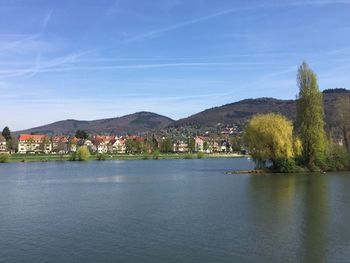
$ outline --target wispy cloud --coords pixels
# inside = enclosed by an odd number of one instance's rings
[[[126,39],[122,42],[126,43],[133,42],[149,38],[153,38],[161,35],[164,33],[170,32],[175,30],[193,25],[209,20],[237,12],[257,10],[262,9],[266,9],[286,7],[311,6],[319,6],[326,5],[343,4],[350,5],[350,0],[313,0],[309,1],[292,1],[276,2],[264,3],[256,5],[251,5],[243,7],[236,7],[219,11],[213,13],[171,25],[170,26],[152,30],[147,32],[142,33]]]

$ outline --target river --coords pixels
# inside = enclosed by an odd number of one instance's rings
[[[0,164],[0,262],[183,262],[350,262],[350,173],[333,173],[322,175],[227,175],[225,171],[251,169],[254,165],[247,159],[219,158],[217,159],[121,161],[91,162],[84,163],[76,162],[22,163]]]

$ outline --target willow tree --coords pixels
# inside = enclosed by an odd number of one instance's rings
[[[253,117],[248,124],[243,139],[246,146],[258,166],[266,166],[266,162],[271,162],[275,168],[279,160],[289,160],[294,158],[294,148],[295,146],[293,138],[293,126],[292,122],[282,115],[277,113],[269,113],[267,114],[259,114]]]
[[[309,167],[318,166],[325,157],[327,142],[325,130],[323,102],[323,96],[319,89],[317,82],[317,78],[315,74],[304,61],[303,63],[299,68],[297,76],[297,82],[299,87],[299,91],[297,103],[297,126],[299,135],[303,146],[302,155],[303,163]]]

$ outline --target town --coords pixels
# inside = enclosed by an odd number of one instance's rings
[[[141,136],[137,135],[115,136],[117,135],[100,135],[96,134],[90,135],[84,131],[78,130],[74,136],[49,136],[42,134],[20,134],[17,139],[12,136],[6,136],[5,127],[3,135],[0,134],[0,153],[19,154],[70,154],[76,152],[79,147],[86,146],[92,154],[138,154],[158,152],[163,153],[204,153],[208,154],[215,153],[240,153],[244,152],[239,142],[240,140],[238,135],[233,136],[225,132],[221,133],[225,136],[215,138],[207,135],[199,136],[189,136],[183,140],[177,140],[168,136],[167,137],[153,134]]]

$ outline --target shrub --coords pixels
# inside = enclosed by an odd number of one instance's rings
[[[142,159],[145,160],[149,160],[150,158],[150,154],[147,152],[146,151],[143,155]]]
[[[326,158],[324,170],[331,171],[342,171],[349,170],[350,168],[350,156],[342,146],[336,145],[331,145],[328,153]]]
[[[193,154],[189,153],[187,153],[186,155],[185,153],[184,159],[193,159]]]
[[[198,152],[197,154],[197,158],[200,159],[202,159],[204,157],[204,153],[202,152]]]
[[[160,154],[159,150],[155,150],[157,151],[154,151],[153,155],[153,159],[155,160],[159,160],[160,156]]]
[[[301,167],[297,166],[294,159],[279,159],[275,161],[274,165],[278,172],[285,173],[293,173],[302,172],[303,170]]]
[[[5,163],[9,162],[10,158],[10,155],[8,154],[0,154],[0,163]]]
[[[101,161],[105,161],[107,158],[107,156],[103,153],[99,153],[98,155],[97,153],[96,160]]]
[[[76,154],[76,160],[81,161],[88,161],[90,156],[90,154],[89,149],[85,146],[83,146],[79,148]]]

